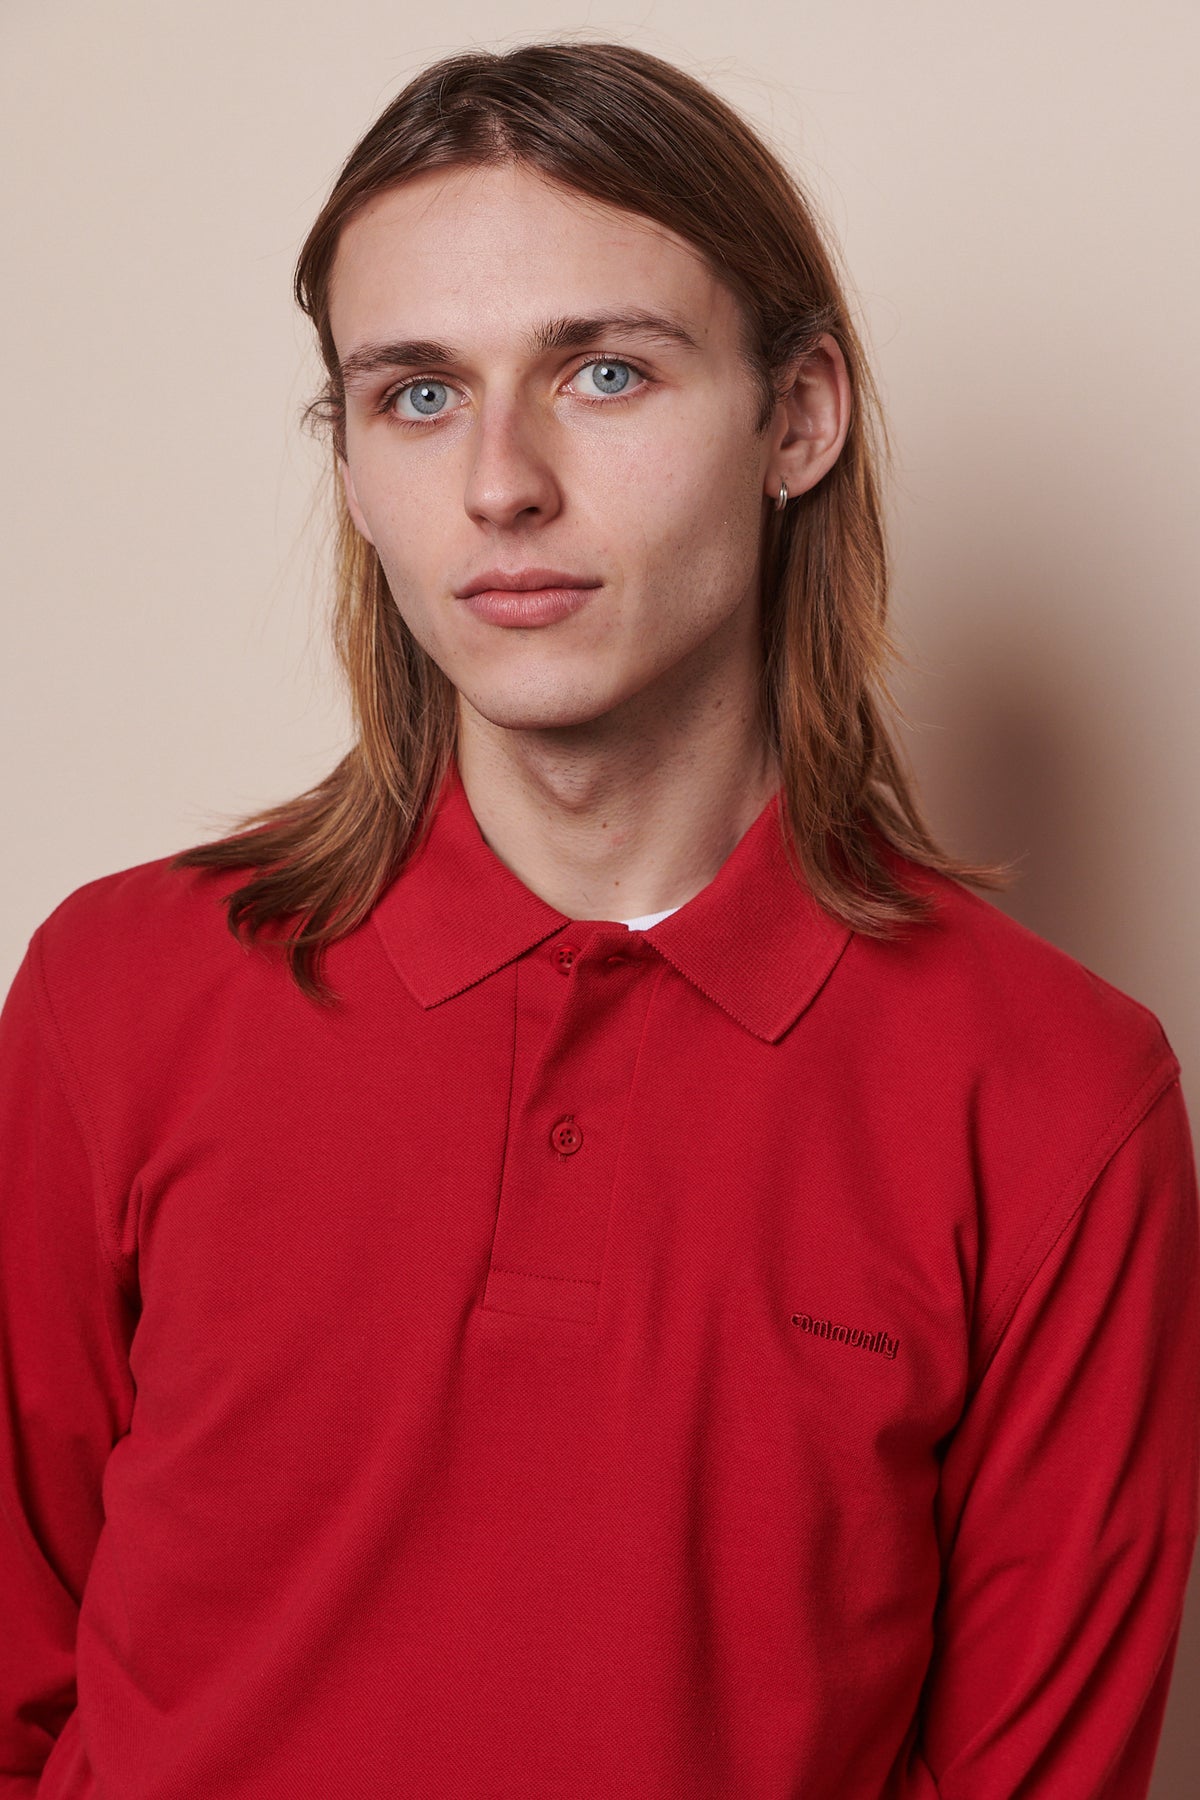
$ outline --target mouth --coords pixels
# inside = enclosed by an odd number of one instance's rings
[[[555,568],[531,565],[523,569],[510,570],[494,567],[483,570],[455,592],[455,598],[466,599],[482,592],[512,592],[557,591],[573,588],[591,588],[601,584],[595,579]]]
[[[489,587],[461,596],[462,602],[476,617],[496,625],[523,628],[550,625],[584,608],[600,583],[525,588]]]
[[[584,608],[592,593],[603,584],[593,578],[551,567],[531,565],[521,569],[506,570],[495,567],[482,571],[456,592],[456,597],[477,617],[493,625],[523,628],[550,625]]]

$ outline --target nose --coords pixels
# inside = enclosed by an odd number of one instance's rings
[[[471,445],[471,457],[463,500],[468,514],[477,521],[499,526],[510,526],[527,514],[537,517],[551,517],[561,506],[561,494],[553,466],[552,422],[535,418],[533,409],[514,396],[496,396],[481,405]]]

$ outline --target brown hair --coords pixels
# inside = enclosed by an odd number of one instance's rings
[[[987,887],[1002,886],[1007,872],[954,859],[935,845],[883,720],[886,663],[895,653],[885,630],[888,570],[876,471],[888,446],[878,396],[829,252],[797,181],[741,117],[701,82],[656,56],[612,42],[568,42],[451,55],[424,69],[395,98],[350,154],[300,252],[293,285],[297,302],[315,326],[328,380],[307,415],[329,430],[334,466],[344,446],[345,401],[329,319],[330,280],[341,230],[371,197],[435,167],[517,162],[601,202],[655,220],[695,246],[740,303],[745,359],[759,399],[758,430],[772,419],[782,370],[829,332],[844,352],[853,411],[842,453],[823,479],[780,512],[768,505],[762,557],[763,654],[759,716],[782,773],[781,826],[792,870],[828,912],[860,931],[881,937],[929,913],[929,901],[899,884],[880,853],[885,844],[920,865]],[[295,982],[311,999],[335,999],[316,967],[323,946],[357,927],[420,839],[458,740],[453,684],[412,637],[390,595],[377,553],[355,529],[336,479],[337,565],[334,640],[350,693],[358,740],[326,778],[294,799],[250,814],[226,837],[182,851],[171,864],[254,871],[226,900],[230,930],[251,940],[276,923],[294,923],[283,943]]]

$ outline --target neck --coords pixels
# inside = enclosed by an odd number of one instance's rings
[[[526,887],[571,919],[623,920],[679,907],[707,886],[780,784],[779,768],[757,729],[752,707],[714,711],[707,726],[664,743],[659,735],[623,735],[618,743],[563,743],[561,733],[515,731],[492,726],[465,707],[461,709],[457,761],[466,795],[485,842]]]

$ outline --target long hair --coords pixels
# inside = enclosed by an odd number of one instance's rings
[[[883,938],[929,913],[930,901],[898,882],[886,861],[887,846],[920,865],[986,887],[1003,886],[1008,872],[956,860],[936,845],[918,807],[910,775],[886,728],[888,566],[877,470],[889,453],[878,395],[829,250],[798,182],[737,112],[691,75],[637,48],[602,42],[566,42],[451,55],[424,69],[394,99],[349,155],[299,254],[294,281],[295,300],[315,327],[327,380],[306,415],[329,435],[333,470],[345,447],[345,397],[329,320],[329,287],[341,231],[371,198],[430,169],[515,162],[590,197],[655,221],[694,246],[738,301],[744,362],[758,399],[756,429],[765,432],[780,396],[783,370],[829,332],[843,351],[851,389],[851,419],[842,452],[823,479],[780,512],[771,507],[763,529],[760,724],[781,770],[780,822],[790,867],[823,908],[860,932]],[[289,925],[281,943],[300,991],[324,1003],[336,998],[317,972],[323,947],[357,926],[421,840],[458,741],[456,696],[451,682],[410,634],[390,594],[377,552],[356,530],[338,480],[334,641],[352,702],[357,741],[327,777],[295,799],[246,815],[228,836],[179,852],[171,864],[249,871],[249,878],[224,898],[230,930],[247,941]]]

